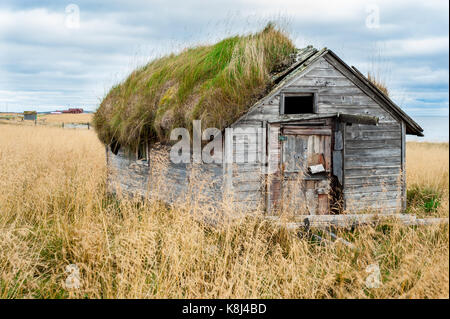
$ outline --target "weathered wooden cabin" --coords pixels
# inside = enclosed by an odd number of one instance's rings
[[[35,111],[24,111],[23,114],[23,119],[26,120],[30,120],[34,121],[37,120],[37,112]]]
[[[252,209],[276,210],[288,203],[296,214],[313,215],[371,210],[379,210],[383,212],[398,212],[404,210],[406,203],[405,162],[406,145],[405,140],[406,133],[423,137],[423,129],[354,67],[350,67],[332,51],[326,48],[319,50],[309,46],[298,51],[292,63],[272,77],[272,86],[269,92],[222,132],[224,159],[224,163],[202,163],[196,166],[209,173],[214,182],[209,189],[211,201],[221,201],[226,192],[231,191],[234,202]],[[170,202],[188,191],[193,164],[169,163],[164,174],[166,186],[175,191],[170,194],[154,183],[152,167],[153,143],[144,143],[146,148],[130,152],[113,144],[107,146],[107,161],[109,169],[108,183],[113,189],[145,196],[157,196]],[[252,129],[256,133],[257,139],[248,138]],[[246,160],[253,154],[257,161],[250,162]]]

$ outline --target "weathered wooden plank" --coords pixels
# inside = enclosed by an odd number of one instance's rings
[[[257,122],[261,123],[263,121],[269,121],[277,118],[279,117],[271,114],[257,113],[251,113],[253,114],[248,114],[246,117],[246,121],[251,121],[256,123]]]
[[[280,132],[280,127],[278,126],[273,125],[269,125],[269,139],[268,143],[269,165],[269,172],[274,173],[279,171],[280,155],[280,150],[279,141],[278,137]]]
[[[366,186],[373,185],[388,185],[390,184],[395,185],[399,185],[400,175],[391,175],[389,176],[376,176],[354,177],[350,177],[346,176],[345,179],[344,184],[345,182],[346,187],[352,185]]]
[[[338,119],[342,122],[343,122],[362,125],[369,125],[373,126],[378,124],[379,120],[379,118],[375,116],[364,115],[356,114],[343,114],[339,113],[338,115]]]
[[[351,156],[358,156],[362,158],[381,157],[385,156],[388,157],[394,157],[396,156],[401,157],[401,150],[400,148],[396,148],[390,147],[392,148],[377,148],[365,149],[361,148],[357,149],[353,148],[347,148],[346,151],[346,156],[350,157]]]
[[[423,226],[443,224],[449,224],[449,218],[428,218],[418,219],[415,215],[405,214],[400,214],[391,209],[392,210],[385,211],[375,214],[355,214],[333,215],[308,215],[298,216],[294,222],[280,222],[278,216],[265,216],[264,218],[277,223],[282,227],[285,227],[290,230],[304,229],[305,227],[329,229],[330,226],[347,228],[355,226],[366,225],[374,225],[392,221],[397,222],[406,226]]]
[[[330,67],[331,68],[312,68],[304,74],[305,75],[301,78],[299,80],[306,77],[313,78],[333,78],[344,79],[351,83],[348,79],[347,79],[338,71],[334,68]],[[293,83],[297,83],[297,81]]]
[[[402,136],[401,141],[401,162],[402,182],[402,211],[406,210],[407,201],[406,190],[406,124],[402,120],[401,125]]]
[[[367,193],[391,192],[397,192],[401,189],[400,185],[396,184],[392,183],[394,184],[387,184],[365,185],[347,185],[343,192],[345,194]]]
[[[318,215],[323,215],[328,214],[330,210],[329,203],[328,194],[318,194],[318,204],[317,211]]]
[[[340,184],[342,185],[343,183],[343,160],[342,162],[343,156],[343,152],[341,151],[333,151],[333,175],[337,177]]]
[[[238,178],[233,178],[233,182],[234,188],[235,190],[239,190],[236,188],[240,188],[241,190],[245,190],[250,189],[248,190],[260,189],[262,186],[261,179],[251,180],[245,180]]]
[[[233,171],[233,181],[236,182],[246,183],[247,182],[260,182],[264,179],[264,175],[260,172],[246,172],[240,173],[235,171],[234,173]]]
[[[350,139],[347,141],[346,148],[349,149],[384,149],[395,148],[397,149],[401,147],[401,141],[398,139],[392,139],[370,140],[356,140]]]
[[[376,200],[346,199],[347,203],[347,208],[345,209],[349,212],[356,212],[370,209],[382,211],[382,212],[387,211],[392,211],[401,212],[401,206],[400,199],[380,199]]]
[[[244,174],[248,173],[255,174],[260,174],[261,172],[262,167],[260,163],[234,163],[232,169],[233,175],[240,174]]]
[[[369,201],[390,200],[397,200],[401,198],[401,192],[399,189],[398,191],[380,192],[372,192],[366,193],[362,192],[354,193],[348,194],[350,193],[344,193],[348,201],[349,200],[355,200],[359,201],[363,200],[365,201]]]
[[[331,129],[325,128],[319,129],[321,128],[307,128],[292,126],[283,126],[282,131],[282,133],[288,135],[288,134],[297,135],[331,135]]]
[[[375,140],[379,140],[394,139],[398,140],[401,136],[401,132],[399,131],[391,131],[385,130],[373,131],[363,130],[359,131],[353,130],[351,131],[346,133],[346,139],[349,140],[366,140],[370,141]]]
[[[381,201],[371,203],[371,202],[362,201],[357,204],[353,205],[349,205],[347,211],[351,213],[359,212],[364,211],[372,211],[373,214],[374,212],[383,213],[387,212],[394,213],[400,213],[401,209],[399,201],[391,201],[379,200]]]
[[[346,105],[361,106],[368,105],[377,106],[378,104],[366,96],[363,92],[357,93],[338,92],[340,88],[334,88],[336,92],[326,94],[322,93],[318,96],[318,103],[330,104],[335,105]],[[381,108],[379,112],[384,112]]]
[[[334,137],[334,149],[335,151],[339,151],[343,150],[343,145],[344,145],[342,132],[340,131],[336,131]]]
[[[394,166],[384,167],[380,166],[372,167],[363,167],[359,166],[355,167],[346,167],[346,175],[347,177],[367,175],[376,175],[374,176],[383,175],[396,175],[400,174],[401,170],[399,166],[392,165]]]
[[[364,107],[365,108],[355,109],[343,108],[339,108],[335,106],[328,105],[324,105],[320,108],[319,113],[327,114],[339,112],[342,112],[346,114],[355,114],[369,116],[373,116],[378,118],[378,123],[381,124],[393,124],[397,123],[393,119],[386,117],[386,115],[382,113],[378,112],[379,111],[375,109],[371,109]]]
[[[235,191],[231,196],[232,200],[235,202],[247,202],[245,201],[252,202],[258,202],[262,201],[262,193],[253,191]]]
[[[390,174],[386,174],[382,175],[380,174],[372,175],[363,171],[362,174],[363,175],[358,175],[354,174],[352,175],[346,174],[346,181],[350,180],[354,180],[373,179],[383,179],[381,180],[388,179],[396,178],[398,179],[401,174],[400,175],[400,171]],[[345,172],[348,173],[348,171]]]
[[[254,148],[249,148],[244,147],[236,149],[235,148],[234,156],[237,160],[237,158],[241,159],[245,157],[243,156],[250,156],[251,158],[258,159],[260,154],[260,152],[259,150]],[[235,161],[238,163],[243,163],[241,162]]]
[[[398,123],[393,122],[391,123],[383,122],[385,123],[380,123],[376,126],[371,125],[367,125],[351,124],[350,123],[348,133],[359,131],[372,132],[377,132],[384,131],[401,133],[401,129]]]
[[[318,95],[337,95],[346,94],[344,95],[351,94],[360,94],[361,92],[358,88],[353,85],[344,85],[344,83],[336,83],[336,85],[330,86],[317,86],[313,85],[316,79],[305,79],[304,82],[305,85],[297,84],[290,86],[293,90],[309,90],[313,91],[314,90],[318,90]],[[377,105],[375,102],[371,101],[370,104],[373,105]],[[325,85],[327,80],[323,80],[322,83]]]
[[[354,167],[358,166],[363,167],[376,167],[380,165],[382,166],[389,165],[401,165],[401,156],[388,156],[390,157],[382,156],[369,156],[371,155],[362,156],[358,154],[356,155],[347,155],[347,149],[344,157],[345,165],[348,165],[350,167]]]
[[[302,78],[301,78],[288,88],[296,89],[294,88],[302,88],[309,87],[317,89],[317,88],[330,87],[337,87],[341,88],[342,87],[347,88],[351,87],[352,83],[346,79],[341,77],[334,76],[332,75],[319,78],[320,77],[314,77],[306,75]],[[361,92],[353,89],[352,92],[358,93]]]
[[[251,117],[253,116],[249,115],[248,116],[248,117],[242,119],[238,122],[236,122],[236,126],[241,125],[252,126],[256,126],[261,125],[262,121],[261,119],[256,119]],[[266,115],[267,117],[271,117],[271,115]]]
[[[394,124],[396,123],[394,119],[388,117],[383,113],[374,107],[361,106],[355,107],[349,107],[345,106],[343,107],[327,104],[320,104],[318,108],[318,114],[331,114],[335,113],[340,112],[347,114],[351,114],[371,116],[374,116],[379,118],[378,124]]]
[[[277,103],[273,103],[275,104],[266,104],[262,105],[259,109],[257,109],[250,114],[261,114],[274,116],[278,116],[279,114],[279,104]]]

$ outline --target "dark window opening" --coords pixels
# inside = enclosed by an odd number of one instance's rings
[[[289,96],[285,96],[284,99],[284,114],[297,114],[314,113],[314,97],[312,93],[311,95]]]

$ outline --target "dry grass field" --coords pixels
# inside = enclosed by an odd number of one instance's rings
[[[393,223],[371,227],[361,227],[338,234],[354,244],[355,250],[339,244],[325,245],[302,238],[284,229],[255,218],[243,219],[214,228],[195,222],[185,209],[171,209],[157,202],[140,203],[114,200],[105,193],[105,151],[93,130],[64,130],[59,128],[0,125],[0,298],[279,298],[449,298],[449,226],[408,227]],[[448,217],[449,178],[449,144],[409,143],[407,149],[408,211],[417,215]],[[74,263],[79,269],[80,287],[74,288],[66,287],[66,267]],[[366,286],[369,265],[378,265],[382,282],[377,289]]]
[[[72,114],[38,114],[37,121],[37,125],[60,126],[64,123],[65,124],[71,123],[78,124],[83,124],[90,123],[93,117],[93,113],[88,113]],[[35,125],[34,121],[23,121],[23,116],[19,113],[2,113],[0,116],[0,124],[28,125]]]
[[[38,119],[47,123],[86,123],[91,122],[91,121],[93,117],[93,113],[83,113],[79,114],[47,114],[39,116]]]

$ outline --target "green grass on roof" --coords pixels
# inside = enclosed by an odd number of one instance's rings
[[[290,39],[281,31],[269,24],[260,32],[248,35],[230,37],[210,46],[202,46],[186,49],[177,55],[169,55],[156,60],[132,72],[124,82],[113,87],[102,101],[94,116],[94,125],[101,140],[108,145],[114,138],[123,146],[133,149],[147,138],[152,142],[167,142],[172,128],[181,127],[191,129],[193,120],[201,119],[203,128],[212,127],[222,129],[232,123],[249,109],[272,86],[271,75],[291,63],[295,47]]]

